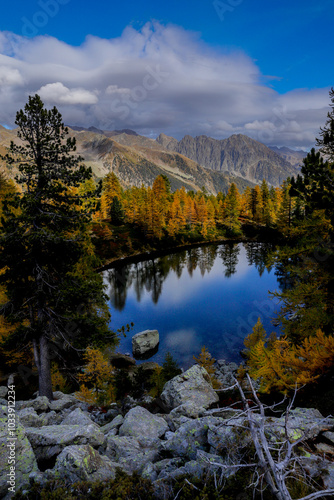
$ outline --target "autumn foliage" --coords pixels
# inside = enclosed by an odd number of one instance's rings
[[[140,227],[149,239],[161,239],[166,236],[174,238],[180,235],[199,235],[205,239],[211,239],[225,231],[226,235],[235,236],[241,234],[241,228],[242,220],[269,227],[277,223],[281,229],[290,224],[295,202],[289,198],[286,184],[281,188],[269,188],[265,180],[261,185],[246,189],[244,193],[240,193],[235,183],[231,184],[227,193],[207,194],[206,190],[196,192],[188,191],[183,187],[171,193],[168,177],[162,175],[158,176],[151,187],[138,187],[134,186],[124,190],[114,173],[110,173],[104,179],[100,210],[95,216],[95,222],[109,221],[115,225],[120,221]],[[282,205],[287,195],[288,199],[287,208],[290,212],[285,217],[285,206]]]
[[[99,404],[104,405],[109,404],[115,400],[115,393],[113,385],[113,369],[102,351],[96,348],[91,347],[87,347],[84,356],[84,360],[85,364],[82,370],[78,377],[80,385],[80,390],[77,394],[78,399],[90,404],[95,405]]]
[[[287,393],[306,384],[316,381],[320,375],[333,366],[334,362],[334,335],[327,336],[319,329],[315,335],[305,338],[298,344],[294,344],[285,336],[274,339],[268,339],[263,336],[264,330],[259,320],[252,332],[245,340],[248,372],[251,377],[260,381],[260,390],[267,393],[272,390],[276,390]]]
[[[208,375],[209,375],[212,386],[215,390],[221,387],[221,383],[219,382],[215,376],[215,371],[214,364],[216,360],[212,357],[208,350],[205,346],[202,346],[201,351],[198,357],[193,356],[194,360],[207,371]]]

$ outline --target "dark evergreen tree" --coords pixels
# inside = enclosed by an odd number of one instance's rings
[[[323,159],[319,151],[317,153],[313,147],[312,149],[303,161],[303,165],[301,171],[303,177],[299,176],[292,182],[293,194],[297,194],[304,200],[306,207],[306,214],[310,214],[316,209],[325,209],[327,213],[331,212],[334,199],[334,169],[333,165]]]
[[[122,225],[124,222],[125,214],[121,202],[117,196],[114,196],[110,207],[109,213],[111,221],[111,223],[118,226],[118,225]]]
[[[165,356],[164,361],[162,367],[162,374],[165,381],[169,381],[170,380],[176,376],[182,373],[182,370],[180,369],[176,360],[174,360],[170,352],[167,352]]]
[[[57,109],[47,110],[37,94],[17,114],[18,137],[23,141],[18,145],[11,143],[6,159],[8,164],[15,164],[20,172],[16,180],[22,186],[22,193],[17,192],[9,195],[3,205],[2,232],[0,236],[0,283],[6,286],[7,302],[2,305],[1,311],[8,321],[18,326],[6,341],[8,346],[33,346],[35,362],[39,377],[39,395],[53,399],[49,358],[58,356],[65,361],[68,347],[82,347],[99,339],[113,341],[115,336],[108,329],[109,314],[106,305],[102,279],[94,270],[95,263],[89,232],[90,211],[85,196],[80,195],[78,189],[80,183],[92,177],[92,170],[80,165],[81,158],[72,154],[75,149],[75,138],[66,137],[68,132]]]
[[[334,88],[332,87],[329,94],[331,101],[331,105],[330,103],[331,110],[328,114],[326,123],[324,127],[319,130],[321,130],[320,135],[321,137],[316,139],[316,144],[320,147],[322,152],[328,158],[329,162],[334,163]],[[331,178],[331,184],[333,188],[333,178]]]
[[[331,110],[328,114],[326,123],[324,127],[320,129],[320,138],[316,138],[316,144],[321,148],[317,153],[313,148],[303,161],[303,165],[301,169],[302,176],[298,175],[296,179],[292,179],[291,188],[291,195],[300,197],[305,203],[305,216],[318,209],[324,209],[327,215],[331,216],[332,224],[334,221],[333,211],[334,197],[334,89],[332,88],[329,94],[331,101]]]

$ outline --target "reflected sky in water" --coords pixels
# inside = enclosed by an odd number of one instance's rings
[[[197,355],[204,344],[216,359],[224,358],[229,361],[239,362],[244,337],[251,332],[252,327],[260,316],[268,333],[276,330],[271,322],[278,307],[276,302],[270,299],[268,292],[279,289],[279,283],[273,269],[266,267],[268,253],[271,249],[268,245],[257,243],[231,244],[210,245],[186,250],[162,257],[124,266],[120,265],[103,272],[104,280],[107,285],[112,317],[111,328],[115,330],[128,323],[134,322],[134,329],[125,338],[121,337],[117,351],[132,354],[131,339],[134,334],[147,329],[158,329],[160,336],[159,351],[150,360],[162,363],[165,355],[168,350],[182,367],[187,368],[193,363],[193,355]]]

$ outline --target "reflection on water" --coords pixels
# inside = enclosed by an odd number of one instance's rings
[[[167,350],[184,366],[191,365],[193,354],[197,355],[202,345],[206,345],[215,357],[224,357],[231,360],[238,360],[244,337],[248,334],[260,315],[265,327],[272,331],[271,319],[274,315],[275,304],[271,302],[268,296],[268,290],[273,291],[279,286],[274,273],[268,265],[268,254],[273,249],[271,245],[254,242],[241,244],[230,243],[203,246],[173,253],[169,255],[130,264],[117,264],[103,273],[110,299],[112,319],[111,325],[115,330],[124,324],[133,321],[135,325],[133,333],[128,334],[127,339],[121,339],[119,350],[131,352],[131,338],[133,334],[146,329],[155,328],[159,330],[160,336],[159,352],[151,359],[161,363]]]

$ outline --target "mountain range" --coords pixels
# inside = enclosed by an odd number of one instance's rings
[[[282,154],[289,156],[285,148],[281,154],[246,136],[239,134],[223,140],[218,140],[203,136],[196,137],[186,136],[180,141],[162,134],[155,140],[139,135],[130,129],[105,131],[92,127],[88,128],[69,126],[70,135],[76,137],[77,151],[84,159],[84,163],[91,167],[96,178],[102,178],[109,172],[114,171],[124,186],[135,185],[135,186],[150,185],[159,174],[166,174],[170,180],[172,191],[183,186],[187,189],[198,190],[204,187],[209,193],[226,192],[231,183],[235,182],[239,190],[243,191],[246,187],[262,182],[264,177],[270,185],[278,186],[289,176],[297,174],[300,170],[292,150],[290,154],[291,163]],[[4,154],[11,140],[18,141],[16,130],[8,130],[0,126],[0,154]],[[15,169],[5,171],[8,176],[15,177]]]
[[[228,172],[232,175],[237,176],[255,183],[261,183],[264,178],[270,184],[276,186],[281,184],[288,176],[296,175],[298,169],[277,152],[270,149],[263,144],[244,135],[238,134],[222,140],[218,140],[202,135],[194,138],[187,135],[180,141],[162,134],[157,139],[158,143],[162,145],[168,150],[180,153],[190,158],[205,167],[214,170]]]

